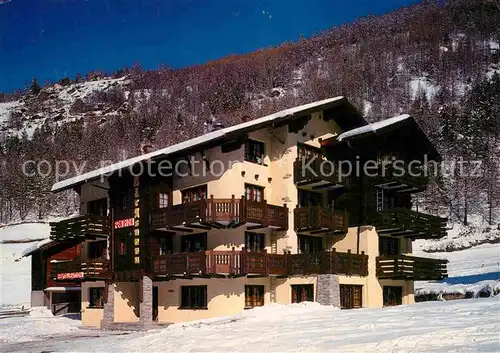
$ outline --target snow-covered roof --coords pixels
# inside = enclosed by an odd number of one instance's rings
[[[257,128],[264,124],[268,124],[287,119],[297,114],[311,109],[322,108],[333,103],[345,100],[344,96],[339,96],[298,106],[280,111],[276,113],[243,123],[211,132],[201,136],[158,150],[122,161],[102,168],[55,183],[52,187],[51,191],[55,192],[64,190],[80,184],[95,180],[103,176],[110,175],[115,172],[132,166],[139,162],[184,151],[205,143],[222,139],[228,136],[229,134],[248,129]]]
[[[397,124],[408,119],[411,119],[410,115],[405,114],[390,118],[370,124],[357,128],[347,131],[341,134],[337,137],[337,141],[341,141],[367,134],[371,133],[375,133],[380,130]]]
[[[49,245],[53,243],[54,243],[55,245],[56,241],[49,238],[46,238],[34,244],[33,244],[24,250],[22,254],[22,257],[26,257],[31,255],[31,254],[45,246]]]

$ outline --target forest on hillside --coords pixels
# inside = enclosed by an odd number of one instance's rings
[[[0,102],[19,101],[23,105],[11,111],[0,136],[0,222],[70,213],[76,207],[70,194],[54,195],[49,193],[54,177],[27,177],[22,172],[22,161],[44,158],[53,163],[58,160],[86,161],[86,171],[99,166],[101,160],[121,160],[138,154],[141,143],[151,141],[157,149],[203,134],[213,120],[228,126],[240,123],[243,116],[256,118],[285,108],[343,94],[372,122],[405,112],[412,113],[447,161],[466,160],[481,160],[481,176],[444,174],[416,201],[432,213],[446,215],[467,224],[471,214],[479,214],[491,224],[499,223],[500,190],[500,78],[494,71],[500,71],[500,9],[494,1],[476,0],[426,1],[385,15],[362,18],[353,23],[339,26],[313,37],[244,55],[229,56],[203,65],[174,70],[167,67],[146,71],[138,65],[111,74],[122,82],[73,101],[67,110],[62,103],[63,97],[55,93],[56,83],[46,83],[41,86],[35,80],[29,90],[0,95]],[[108,75],[97,70],[74,78],[61,78],[57,87],[73,87],[98,80]],[[25,125],[37,119],[44,122],[28,133]]]

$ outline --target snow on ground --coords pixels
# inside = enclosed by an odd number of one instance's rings
[[[48,224],[40,223],[27,223],[25,224],[14,225],[0,228],[0,307],[5,306],[30,306],[31,278],[31,257],[21,258],[24,251],[40,241],[36,239],[48,238],[50,232],[50,228]],[[5,244],[2,242],[14,240],[33,241],[24,243],[9,243]]]
[[[41,311],[35,311],[33,315],[22,317],[17,317],[2,319],[0,319],[0,351],[6,351],[1,348],[2,344],[9,343],[39,340],[48,336],[66,334],[81,330],[77,327],[81,325],[79,318],[64,317],[60,316],[41,315]]]
[[[448,270],[448,276],[451,277],[465,276],[479,274],[496,272],[500,272],[500,244],[484,244],[468,249],[451,252],[444,252],[424,253],[414,249],[414,255],[418,256],[435,258],[448,259],[449,261],[447,266]]]
[[[459,223],[449,224],[450,228],[447,235],[441,239],[435,240],[417,240],[413,242],[413,254],[417,256],[448,259],[448,273],[449,277],[455,277],[466,276],[496,272],[500,272],[500,231],[493,226],[488,225],[481,216],[470,216],[470,225],[466,227]]]
[[[474,297],[479,297],[480,294],[485,293],[494,294],[500,292],[500,280],[489,280],[485,281],[482,281],[471,284],[456,284],[425,282],[415,282],[415,295],[438,294],[461,294],[472,293]]]
[[[247,311],[231,317],[204,320],[172,325],[166,328],[134,333],[99,331],[81,330],[75,332],[75,326],[65,318],[15,318],[0,320],[0,351],[51,351],[148,352],[238,351],[253,352],[423,352],[493,352],[499,350],[500,315],[500,295],[492,298],[476,299],[442,302],[429,302],[378,309],[341,310],[312,303],[281,305],[274,304]]]

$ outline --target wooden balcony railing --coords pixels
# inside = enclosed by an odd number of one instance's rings
[[[420,166],[411,166],[402,164],[396,167],[395,165],[391,164],[379,164],[379,168],[377,178],[381,180],[390,181],[395,183],[404,184],[416,188],[415,192],[416,191],[422,191],[426,187],[429,182],[429,175],[432,173],[429,171],[426,176],[424,169]]]
[[[58,222],[50,222],[51,230],[51,239],[58,240],[63,240],[76,239],[81,238],[83,241],[85,237],[90,235],[107,237],[110,232],[110,222],[108,217],[93,215],[89,214],[68,219]]]
[[[346,212],[339,211],[321,206],[309,206],[307,207],[298,207],[294,209],[294,227],[296,231],[319,231],[324,230],[329,232],[334,231],[347,232],[348,226],[348,216]]]
[[[184,224],[188,225],[197,223],[208,226],[217,224],[226,226],[231,225],[237,225],[245,223],[250,223],[258,225],[275,227],[281,229],[288,229],[288,208],[285,206],[279,206],[268,204],[265,200],[261,202],[251,201],[247,200],[243,197],[239,199],[233,197],[229,199],[216,199],[212,196],[208,199],[204,199],[176,205],[161,209],[154,210],[151,215],[151,227],[155,229],[172,226],[176,226]]]
[[[368,276],[368,256],[364,254],[340,253],[335,251],[303,254],[269,254],[265,252],[250,252],[244,251],[207,251],[187,253],[174,253],[157,256],[152,259],[152,272],[157,276],[173,276],[218,275],[241,276],[248,275],[267,276],[271,275],[284,276],[318,274],[340,274],[364,276]]]
[[[54,281],[79,281],[87,279],[104,279],[108,278],[110,274],[109,265],[109,261],[106,259],[92,259],[83,261],[79,258],[69,261],[54,262],[50,263],[50,278]]]
[[[383,279],[400,279],[423,280],[440,280],[447,277],[447,260],[426,258],[403,255],[398,255],[396,256],[383,256],[377,257],[376,268],[377,277]]]
[[[448,219],[400,208],[402,209],[391,209],[378,212],[378,216],[374,217],[371,223],[376,226],[379,233],[388,233],[422,239],[431,238],[440,238],[446,235],[446,228],[447,220]]]
[[[315,158],[300,160],[302,159],[295,159],[293,166],[294,170],[293,175],[295,184],[309,184],[321,181],[327,181],[333,184],[345,184],[348,182],[348,178],[339,176],[338,170],[334,167],[338,165],[334,162],[326,161],[319,157],[313,157]]]

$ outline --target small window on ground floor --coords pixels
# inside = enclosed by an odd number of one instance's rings
[[[340,302],[341,308],[345,309],[362,308],[362,285],[340,285]]]
[[[312,284],[307,284],[305,285],[291,285],[292,291],[292,303],[299,303],[305,301],[314,301],[314,285]]]
[[[181,286],[181,308],[196,309],[202,309],[207,308],[207,286]]]
[[[93,287],[89,288],[89,308],[103,308],[104,304],[104,287]]]
[[[386,306],[390,306],[401,305],[402,301],[403,291],[401,286],[384,286],[383,289],[383,305]]]
[[[247,308],[251,308],[264,305],[264,286],[262,285],[245,285],[245,307]]]

